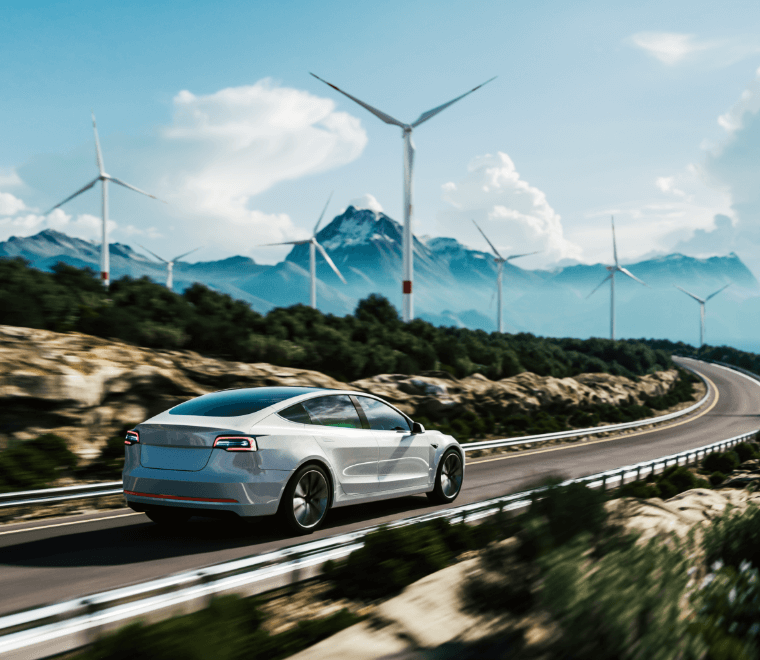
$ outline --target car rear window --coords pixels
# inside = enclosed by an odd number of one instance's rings
[[[300,395],[316,391],[320,388],[294,387],[263,387],[257,388],[221,391],[209,394],[187,401],[173,408],[168,412],[172,415],[185,415],[219,417],[235,417],[247,415],[264,409],[272,405]]]

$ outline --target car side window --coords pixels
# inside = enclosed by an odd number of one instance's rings
[[[301,403],[299,403],[282,410],[278,414],[282,417],[292,422],[303,424],[314,424],[309,414]]]
[[[381,401],[367,397],[359,396],[358,399],[369,423],[371,429],[376,430],[396,430],[411,431],[411,427],[409,421],[397,411]]]
[[[301,403],[312,420],[312,424],[335,427],[358,429],[363,429],[362,424],[356,409],[348,395],[332,395],[310,399]]]

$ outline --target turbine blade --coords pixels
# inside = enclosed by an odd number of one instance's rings
[[[307,240],[288,241],[268,244],[261,244],[255,247],[275,246],[284,245],[298,245],[305,244],[309,242],[308,238]]]
[[[535,252],[528,253],[511,255],[506,258],[506,261],[510,261],[510,260],[527,256],[529,256],[537,254],[542,251],[533,251]]]
[[[366,109],[384,122],[388,124],[396,125],[402,128],[406,125],[391,116],[381,111],[351,95],[334,85],[314,74],[310,72],[312,76],[334,89]]]
[[[108,178],[115,183],[139,193],[167,204],[164,200],[162,200],[153,195],[141,190],[114,177],[109,176]]]
[[[156,254],[144,246],[140,244],[138,244],[142,249],[149,253],[156,258],[165,263],[169,263],[168,261],[161,257]]]
[[[705,300],[705,302],[709,300],[728,287],[732,283],[729,283],[717,291],[709,295]]]
[[[88,184],[47,211],[44,215],[47,215],[57,208],[61,206],[77,196],[93,187],[101,178],[98,177]]]
[[[421,114],[417,120],[411,124],[412,128],[413,128],[423,123],[458,101],[482,87],[496,78],[495,76],[487,81],[473,88],[467,92],[442,105]]]
[[[613,277],[613,272],[615,271],[611,271],[600,283],[586,298],[587,299],[591,297],[600,287]]]
[[[612,231],[613,243],[613,250],[615,266],[619,267],[618,255],[617,254],[614,223],[614,218],[615,217],[611,216]]]
[[[645,286],[652,288],[640,279],[633,275],[630,271],[625,268],[621,267],[620,266],[617,270]]]
[[[329,204],[334,193],[333,190],[328,198],[327,202],[316,224],[314,229],[313,236],[317,236],[319,226],[323,218],[327,208]]]
[[[337,267],[322,246],[314,239],[314,243],[324,258],[332,269],[334,271],[344,284],[347,284],[346,280],[340,272]]]
[[[706,301],[691,293],[681,287],[677,285],[674,285],[675,287],[688,295],[701,304],[702,304]]]
[[[174,263],[183,258],[196,251],[200,249],[200,247],[196,248],[172,259],[172,263]]]
[[[503,259],[503,258],[498,251],[485,234],[473,218],[473,222],[489,245],[494,253],[499,259]],[[519,256],[521,255],[516,255]]]
[[[99,140],[94,112],[91,112],[92,116],[92,120],[95,140],[97,161],[99,172],[102,176],[104,173],[104,168],[101,150]]]

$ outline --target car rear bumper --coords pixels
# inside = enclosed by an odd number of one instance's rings
[[[222,475],[188,471],[155,469],[138,466],[123,475],[124,494],[128,504],[136,510],[142,511],[153,506],[186,508],[210,512],[229,512],[245,517],[268,515],[276,513],[281,495],[291,473],[283,470],[261,470],[255,475],[248,474],[245,481],[236,482],[217,480]]]

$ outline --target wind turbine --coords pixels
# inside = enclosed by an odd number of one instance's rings
[[[140,244],[137,244],[143,249],[148,252],[153,256],[163,262],[167,265],[167,275],[166,286],[171,292],[173,285],[173,270],[174,264],[184,257],[185,257],[201,248],[199,247],[176,257],[171,260],[166,260]]]
[[[404,198],[403,202],[404,224],[402,252],[403,256],[403,282],[402,286],[403,300],[403,321],[408,322],[414,319],[412,286],[413,276],[413,244],[412,221],[412,205],[414,145],[412,141],[412,133],[413,129],[436,115],[456,102],[492,81],[495,77],[490,79],[448,102],[421,114],[416,121],[410,124],[404,123],[349,94],[336,86],[311,73],[311,75],[360,105],[384,122],[401,128],[404,142]]]
[[[633,275],[630,271],[619,265],[616,245],[614,225],[614,217],[611,217],[614,261],[614,266],[607,266],[606,268],[609,273],[602,281],[587,297],[588,298],[600,288],[605,282],[610,281],[611,301],[610,314],[611,312],[610,323],[610,329],[611,339],[615,340],[615,298],[614,294],[615,290],[614,286],[615,282],[615,273],[620,272],[645,286],[649,286],[638,278]]]
[[[310,306],[316,310],[316,287],[317,283],[316,272],[316,250],[318,249],[328,264],[345,285],[347,282],[325,250],[317,241],[316,236],[320,225],[332,196],[332,192],[314,228],[312,237],[309,239],[269,244],[265,244],[265,246],[287,245],[298,245],[309,244],[310,272]]]
[[[705,303],[731,285],[731,282],[703,299],[691,293],[679,286],[675,285],[675,287],[688,295],[699,303],[700,307],[700,349],[704,343],[705,329]]]
[[[504,264],[514,259],[539,253],[538,252],[510,255],[504,259],[479,226],[474,219],[473,222],[490,246],[495,256],[495,261],[497,264],[497,290],[498,294],[497,307],[497,325],[499,334],[503,332],[502,305],[502,284],[503,268]]]
[[[154,199],[158,198],[106,173],[104,168],[94,113],[92,113],[92,120],[95,140],[97,163],[99,173],[97,177],[85,186],[55,206],[44,214],[47,215],[64,204],[96,185],[98,181],[102,181],[102,233],[101,256],[101,278],[107,290],[110,284],[109,265],[108,232],[107,224],[108,220],[108,182],[111,181],[117,184]]]

